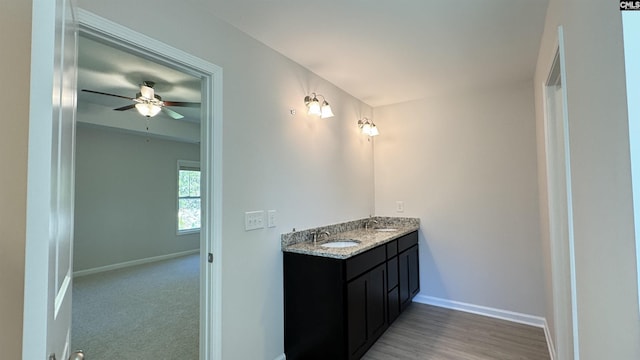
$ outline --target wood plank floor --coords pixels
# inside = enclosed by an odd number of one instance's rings
[[[541,328],[529,326],[473,314],[416,303],[412,303],[364,356],[365,360],[470,360],[549,360],[550,358],[544,332]]]

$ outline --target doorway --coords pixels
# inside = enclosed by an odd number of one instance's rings
[[[221,305],[220,301],[221,253],[221,214],[222,172],[221,159],[222,121],[222,69],[214,65],[155,40],[85,11],[79,10],[78,15],[81,36],[97,40],[134,55],[190,75],[200,81],[201,104],[200,113],[199,154],[201,177],[200,187],[201,207],[201,225],[198,244],[199,282],[199,359],[204,360],[221,359],[221,326],[220,321]],[[143,131],[149,131],[150,123],[146,123]],[[157,137],[149,136],[148,141],[156,141]],[[175,170],[179,169],[176,163]]]
[[[132,358],[178,358],[199,359],[199,267],[201,214],[200,207],[200,79],[119,49],[81,34],[78,43],[78,94],[75,139],[75,189],[73,259],[72,349],[81,349],[93,359]],[[145,100],[135,97],[153,83],[154,95],[161,96],[163,108],[153,117],[143,117],[135,106]],[[187,171],[181,164],[189,160]]]

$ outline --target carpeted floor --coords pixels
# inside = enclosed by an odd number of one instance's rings
[[[73,298],[72,349],[83,349],[88,359],[95,360],[133,359],[140,360],[177,360],[198,360],[199,334],[199,271],[198,254],[91,275],[74,278]]]

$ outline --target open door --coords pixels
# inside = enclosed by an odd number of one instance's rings
[[[33,8],[29,151],[27,208],[27,239],[25,279],[25,307],[23,341],[23,358],[39,360],[83,359],[81,354],[70,354],[72,273],[75,132],[77,52],[77,25],[73,0],[57,0],[53,2],[40,0],[33,0]]]

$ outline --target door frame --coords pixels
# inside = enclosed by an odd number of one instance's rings
[[[542,85],[543,91],[545,157],[546,171],[548,216],[549,224],[549,242],[550,248],[555,348],[551,346],[554,354],[558,357],[564,359],[579,359],[579,353],[575,258],[575,249],[573,227],[573,211],[571,181],[570,148],[570,140],[568,116],[565,59],[563,27],[559,26],[557,32],[557,40],[555,44],[552,58],[549,62],[547,77]],[[558,104],[554,102],[553,107],[549,100],[549,92],[555,77],[560,79],[562,86],[560,90],[561,102],[561,109],[556,108]],[[562,153],[551,153],[556,136],[561,135]],[[564,184],[557,181],[559,175],[564,176]],[[557,128],[561,129],[561,134],[555,133]],[[561,116],[557,116],[558,110],[560,110]],[[557,235],[564,232],[566,235]],[[563,172],[558,175],[557,171]],[[569,293],[567,297],[567,288]]]
[[[103,40],[134,53],[193,75],[202,79],[202,112],[200,158],[203,181],[201,185],[202,199],[202,218],[200,251],[200,360],[221,360],[221,287],[222,189],[222,68],[192,55],[82,9],[77,9],[77,17],[80,32]],[[50,143],[51,132],[49,123],[51,116],[44,107],[39,108],[36,102],[47,98],[46,92],[52,89],[50,75],[45,71],[33,71],[42,68],[47,69],[47,54],[57,51],[43,35],[41,41],[32,47],[31,111],[29,140],[28,179],[27,241],[25,257],[25,310],[23,340],[23,357],[29,351],[46,346],[46,318],[47,304],[42,303],[47,293],[47,275],[42,273],[42,264],[48,264],[49,250],[47,240],[49,211],[46,183],[50,182],[51,150],[40,144]],[[212,264],[208,262],[209,253],[216,256]],[[34,27],[38,19],[34,10]],[[43,14],[52,9],[41,9]]]

